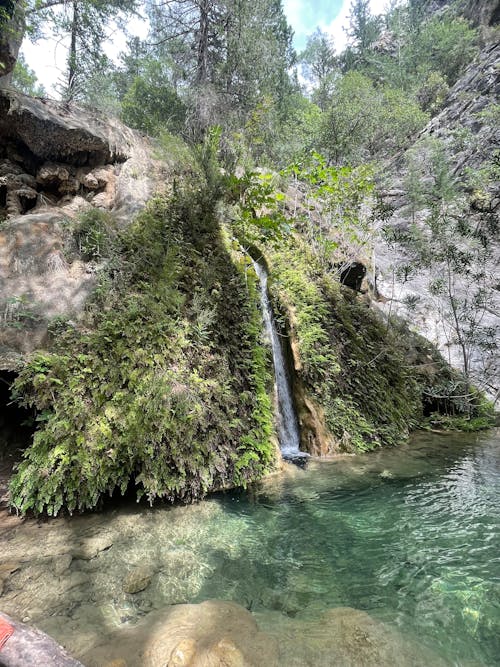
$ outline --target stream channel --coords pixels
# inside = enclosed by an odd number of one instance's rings
[[[218,599],[234,601],[250,612],[264,632],[279,639],[279,655],[275,662],[262,661],[262,666],[393,665],[450,665],[471,667],[499,665],[500,652],[500,432],[496,430],[477,435],[417,433],[405,447],[323,461],[310,459],[306,470],[292,464],[247,492],[237,490],[215,495],[196,505],[150,507],[125,502],[105,508],[103,512],[46,521],[16,520],[0,514],[0,570],[1,586],[0,609],[18,619],[40,626],[89,665],[107,663],[91,662],[92,648],[113,632],[118,636],[167,606]],[[402,641],[418,649],[402,655],[396,662],[356,658],[356,646],[375,633],[384,633],[384,643]],[[327,625],[329,610],[341,607],[356,608],[354,639],[348,633],[350,615],[343,610],[336,625]],[[140,592],[126,592],[130,572],[149,571]],[[134,660],[114,664],[140,667]],[[342,659],[336,655],[342,643]]]

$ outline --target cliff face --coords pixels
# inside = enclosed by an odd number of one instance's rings
[[[494,397],[498,396],[500,369],[499,361],[500,301],[498,266],[500,255],[497,230],[500,222],[500,184],[497,176],[500,145],[500,129],[498,121],[498,98],[500,91],[500,44],[494,43],[485,47],[478,58],[451,90],[443,110],[430,121],[410,150],[396,158],[389,167],[382,189],[382,202],[389,214],[384,224],[399,234],[405,233],[414,222],[423,231],[430,215],[430,209],[415,211],[409,196],[409,167],[410,155],[419,162],[419,186],[424,187],[435,179],[426,152],[430,143],[437,141],[442,150],[442,159],[449,164],[453,184],[461,193],[463,219],[475,230],[484,230],[489,236],[489,253],[481,265],[472,266],[470,273],[456,279],[456,300],[471,298],[471,276],[482,274],[481,296],[483,303],[480,326],[491,334],[487,345],[482,350],[478,337],[468,342],[473,377]],[[409,318],[419,332],[438,345],[445,355],[456,366],[461,367],[463,363],[462,355],[444,315],[443,299],[427,294],[431,277],[426,269],[422,267],[415,275],[407,276],[403,268],[410,257],[397,244],[389,249],[385,240],[380,242],[376,250],[378,266],[377,284],[387,302],[381,306],[387,312],[400,314]]]
[[[474,25],[491,26],[497,24],[500,20],[500,2],[497,0],[427,0],[424,5],[426,10],[431,14],[444,8],[451,7],[473,23]]]
[[[77,317],[94,287],[101,257],[82,256],[75,244],[74,228],[81,214],[93,211],[110,212],[117,223],[129,221],[151,195],[154,187],[153,169],[147,141],[116,121],[111,121],[85,111],[47,100],[34,99],[10,90],[0,90],[0,294],[0,368],[14,368],[23,355],[45,344],[48,324],[55,317]]]

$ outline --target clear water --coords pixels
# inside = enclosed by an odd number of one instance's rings
[[[122,507],[99,514],[40,524],[29,522],[3,533],[0,562],[21,560],[21,568],[7,580],[0,606],[6,612],[31,619],[71,647],[66,630],[74,642],[80,631],[82,652],[98,634],[133,622],[151,610],[182,602],[197,602],[213,598],[234,600],[252,611],[258,619],[268,613],[308,624],[330,607],[347,606],[362,610],[420,642],[453,666],[500,665],[500,432],[494,431],[478,436],[417,435],[407,447],[323,462],[311,461],[306,471],[292,465],[248,493],[233,492],[213,497],[196,506],[167,508]],[[146,562],[155,568],[149,588],[131,596],[122,591],[123,577],[131,567]],[[54,567],[67,552],[74,556],[64,575],[54,575]],[[96,557],[81,559],[82,547],[92,550],[92,544],[98,544]]]

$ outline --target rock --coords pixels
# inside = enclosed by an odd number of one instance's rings
[[[113,536],[107,534],[94,536],[82,542],[74,551],[72,556],[76,559],[91,560],[96,557],[99,553],[108,549],[113,545]]]
[[[55,576],[60,576],[68,570],[71,564],[72,560],[72,554],[62,554],[54,559],[54,568],[53,568]]]
[[[57,184],[68,180],[70,176],[69,171],[63,165],[47,162],[38,170],[36,177],[36,182],[42,185]]]
[[[434,137],[441,139],[455,178],[459,181],[466,178],[467,169],[481,169],[495,154],[500,144],[500,131],[493,118],[481,112],[497,103],[500,92],[500,43],[496,42],[486,45],[478,56],[452,88],[440,113],[433,117],[421,133],[419,139]],[[378,292],[379,307],[387,314],[398,315],[411,322],[412,328],[436,345],[453,366],[461,369],[463,361],[458,345],[449,342],[457,337],[450,333],[442,313],[446,311],[446,303],[439,297],[428,298],[429,275],[425,267],[411,275],[404,274],[408,259],[404,251],[389,245],[381,237],[375,247],[377,279],[371,281]],[[407,175],[405,154],[400,154],[386,167],[381,185],[384,202],[388,207],[389,216],[383,223],[397,232],[405,232],[410,221],[409,202],[403,186]],[[492,241],[492,256],[477,266],[470,266],[470,276],[485,270],[484,295],[487,305],[481,318],[481,325],[493,332],[500,332],[500,299],[493,293],[500,259],[500,242]],[[484,349],[477,337],[469,352],[472,381],[479,384],[494,397],[500,389],[499,358],[493,337],[488,351]],[[470,218],[476,227],[489,229],[500,221],[493,203],[500,198],[500,184],[499,180],[491,182],[478,203],[477,193],[469,192]],[[470,280],[456,277],[456,294],[459,301],[463,295],[470,301],[473,297],[470,291]],[[415,217],[415,224],[422,225],[426,215],[426,211],[419,211]],[[468,133],[470,138],[458,143],[454,136]],[[421,144],[417,153],[425,164],[425,149]],[[424,169],[422,183],[429,178]],[[482,2],[484,7],[498,3]],[[497,335],[496,344],[500,343]]]
[[[151,158],[152,150],[147,139],[112,119],[62,103],[32,98],[9,89],[0,89],[0,218],[9,218],[0,231],[0,368],[12,368],[13,360],[22,361],[26,355],[50,343],[48,324],[54,317],[63,316],[76,321],[96,283],[96,263],[89,262],[76,272],[73,266],[81,264],[75,253],[70,221],[93,207],[113,211],[114,218],[122,226],[129,224],[160,184],[164,187],[166,176],[159,164]]]
[[[79,108],[50,100],[35,99],[12,90],[0,90],[0,138],[5,142],[10,140],[21,141],[36,158],[54,162],[80,166],[85,165],[97,166],[112,162],[122,162],[131,156],[134,142],[134,133],[119,122]]]
[[[264,667],[276,667],[278,663],[278,644],[276,640],[260,631],[251,613],[235,603],[222,601],[207,601],[200,604],[178,605],[149,614],[135,625],[118,631],[109,637],[103,645],[88,652],[81,658],[87,667],[99,667],[108,660],[125,660],[128,667]]]
[[[81,663],[71,657],[67,652],[48,636],[36,629],[17,622],[4,614],[0,613],[0,618],[7,622],[14,628],[14,632],[4,645],[1,652],[1,663],[3,667],[29,667],[35,665],[57,667],[84,667]]]
[[[125,593],[134,594],[144,590],[148,587],[151,582],[152,577],[154,573],[150,567],[146,566],[137,566],[126,575],[123,584],[123,590]]]

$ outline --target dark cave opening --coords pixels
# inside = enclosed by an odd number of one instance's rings
[[[0,369],[0,508],[5,501],[8,483],[14,467],[22,459],[22,453],[30,445],[35,429],[35,415],[34,411],[24,408],[12,402],[11,393],[12,384],[18,375],[14,372]]]

